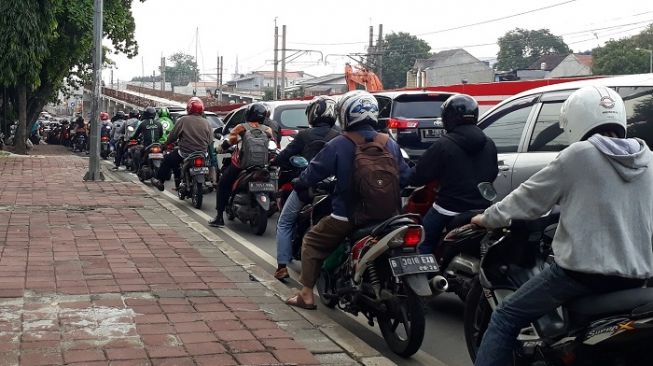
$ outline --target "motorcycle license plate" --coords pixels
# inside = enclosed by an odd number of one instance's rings
[[[207,167],[191,167],[190,169],[190,173],[193,174],[205,174],[209,172],[209,168]]]
[[[273,183],[267,182],[250,182],[249,184],[249,188],[250,192],[273,192],[275,191],[275,187]]]
[[[390,266],[393,273],[397,277],[411,274],[430,273],[438,271],[438,266],[433,254],[422,254],[420,255],[412,255],[389,258]]]
[[[163,159],[163,153],[150,153],[149,156],[150,159]]]

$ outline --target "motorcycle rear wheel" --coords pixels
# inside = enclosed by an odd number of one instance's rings
[[[203,184],[201,183],[195,183],[192,187],[191,195],[193,207],[198,208],[196,209],[201,209],[203,201]]]
[[[393,305],[388,302],[388,311],[378,316],[377,318],[382,335],[391,350],[398,355],[402,357],[409,357],[416,353],[420,348],[424,339],[425,327],[425,316],[423,307],[417,295],[409,289],[405,297],[399,299],[397,304]]]
[[[337,305],[338,301],[337,297],[332,295],[332,282],[333,280],[331,275],[326,270],[322,269],[319,277],[316,283],[316,285],[319,297],[322,304],[329,308],[333,308]]]
[[[255,235],[261,236],[265,233],[267,226],[268,216],[266,210],[259,206],[258,205],[257,210],[258,211],[254,220],[252,220],[251,225],[253,229]]]

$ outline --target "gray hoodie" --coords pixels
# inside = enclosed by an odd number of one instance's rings
[[[648,168],[653,160],[653,154],[641,139],[615,139],[594,135],[587,141],[574,143],[560,153],[558,157],[501,201],[486,210],[484,216],[485,223],[491,228],[508,226],[511,219],[534,219],[548,212],[554,205],[559,204],[561,212],[560,222],[554,238],[553,247],[556,262],[563,268],[584,273],[593,273],[643,279],[653,277],[653,169]]]

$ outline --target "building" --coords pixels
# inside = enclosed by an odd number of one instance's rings
[[[471,83],[490,82],[494,80],[494,70],[485,62],[478,59],[463,49],[453,49],[439,52],[434,54],[429,59],[417,59],[413,67],[407,73],[407,87],[422,87],[463,83]]]
[[[591,55],[575,54],[562,55],[558,54],[544,55],[534,62],[527,68],[522,70],[517,70],[517,77],[522,80],[572,77],[585,76],[593,75],[591,70],[593,60]]]
[[[348,89],[345,79],[344,73],[335,73],[299,81],[293,86],[286,88],[286,95],[292,95],[296,97],[310,96],[327,95],[340,94],[346,92]]]
[[[274,71],[256,71],[246,75],[242,75],[238,78],[227,82],[227,86],[231,87],[237,90],[250,91],[261,91],[265,89],[272,89],[274,84]],[[301,71],[286,71],[286,82],[285,88],[292,87],[298,82],[310,78],[314,77]],[[281,72],[278,72],[278,82],[281,86]]]

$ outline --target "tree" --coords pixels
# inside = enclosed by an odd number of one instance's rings
[[[430,45],[425,41],[411,34],[402,32],[396,33],[386,34],[383,44],[383,65],[382,82],[385,88],[394,88],[406,85],[406,74],[414,65],[417,58],[430,58]]]
[[[169,61],[173,62],[174,66],[166,66],[166,78],[171,81],[171,86],[187,86],[189,83],[198,79],[199,71],[198,66],[195,60],[195,57],[182,52],[178,52],[168,57]]]
[[[547,54],[568,54],[572,52],[571,50],[561,37],[551,34],[548,29],[530,30],[519,28],[509,31],[503,36],[498,39],[499,51],[497,57],[497,63],[495,67],[498,70],[513,70],[526,68],[540,57]]]
[[[19,129],[29,129],[44,106],[55,98],[60,90],[65,92],[65,86],[75,87],[90,84],[92,70],[93,40],[92,29],[94,0],[65,1],[59,0],[25,0],[23,1],[0,1],[0,10],[3,16],[0,22],[0,85],[9,87],[10,99],[17,101],[20,118]],[[104,35],[111,41],[113,53],[124,53],[129,57],[135,56],[138,48],[134,38],[135,23],[131,11],[132,0],[104,0]],[[23,152],[25,139],[16,137],[17,152]],[[25,104],[19,103],[24,99],[20,95],[22,91],[21,84],[25,86]]]
[[[593,61],[592,72],[596,75],[615,75],[626,74],[647,73],[649,70],[649,54],[643,51],[637,50],[638,47],[648,49],[653,49],[653,24],[637,35],[616,40],[609,40],[603,47],[599,47],[593,50]]]

